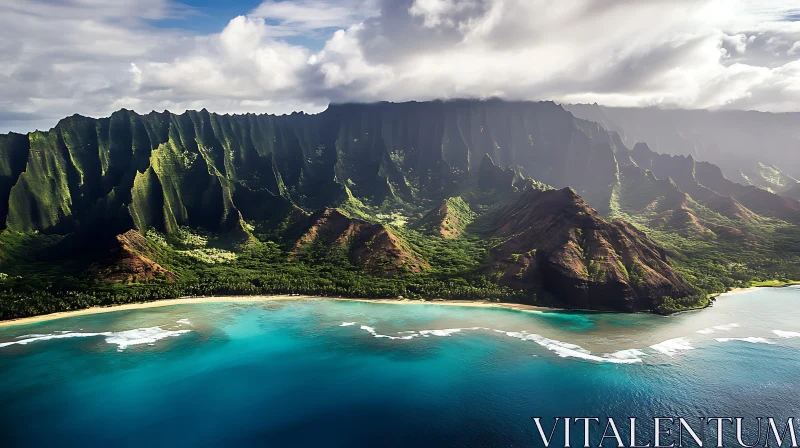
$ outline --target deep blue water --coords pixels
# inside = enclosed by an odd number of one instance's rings
[[[0,446],[543,446],[531,417],[578,416],[616,417],[686,416],[800,417],[800,288],[767,289],[724,297],[711,309],[669,317],[589,313],[533,313],[507,310],[429,305],[400,305],[312,300],[276,302],[192,304],[72,317],[34,324],[0,327]],[[582,428],[574,427],[574,446],[581,446]],[[424,332],[460,328],[458,332]],[[761,338],[722,341],[716,338]]]

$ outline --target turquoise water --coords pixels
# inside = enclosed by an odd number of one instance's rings
[[[537,313],[495,309],[414,304],[400,305],[312,300],[278,302],[193,304],[88,315],[0,328],[0,433],[7,446],[543,446],[531,417],[578,416],[616,417],[691,416],[798,417],[800,413],[800,289],[796,288],[766,289],[723,297],[710,309],[669,317],[591,313]],[[581,434],[573,434],[577,447]]]

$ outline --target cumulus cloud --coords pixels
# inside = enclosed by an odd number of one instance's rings
[[[222,30],[206,34],[156,27],[158,21],[173,17],[190,20],[195,11],[169,0],[114,1],[86,0],[32,0],[23,7],[12,0],[0,1],[0,131],[50,127],[60,117],[76,113],[99,116],[124,106],[141,112],[205,107],[218,112],[318,112],[331,101],[422,100],[437,98],[500,96],[511,99],[549,99],[565,102],[597,102],[608,105],[701,108],[739,108],[779,111],[796,110],[800,99],[800,16],[790,0],[560,0],[328,0],[268,1],[231,19]],[[323,42],[320,46],[297,43],[310,36]]]

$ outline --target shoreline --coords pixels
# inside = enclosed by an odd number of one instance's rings
[[[327,300],[393,304],[426,304],[450,306],[458,306],[511,309],[522,311],[555,311],[564,309],[514,303],[464,300],[430,300],[345,298],[304,295],[287,295],[225,296],[197,297],[184,297],[176,299],[168,299],[144,302],[98,307],[93,307],[79,310],[67,311],[0,321],[0,327],[30,324],[78,316],[98,314],[120,311],[163,307],[186,304],[209,303],[239,303],[302,300]]]
[[[753,286],[742,287],[734,288],[728,291],[718,294],[710,296],[713,298],[717,298],[726,295],[733,295],[750,292],[761,289],[771,288],[785,288],[795,286],[800,286],[799,282],[792,281],[790,282],[783,282],[772,284],[768,284],[771,282],[762,282],[766,284],[760,284]]]
[[[734,288],[728,291],[712,296],[712,298],[717,298],[726,295],[735,295],[749,292],[760,289],[765,287],[759,287],[751,286],[749,287],[744,287]]]
[[[193,297],[184,297],[176,299],[167,299],[148,302],[133,303],[100,307],[93,307],[79,310],[58,312],[49,314],[0,321],[0,328],[9,326],[30,324],[76,316],[99,314],[119,311],[163,307],[176,305],[202,303],[240,303],[297,300],[328,300],[391,304],[396,305],[423,304],[449,306],[457,306],[510,309],[520,311],[542,312],[553,311],[581,311],[576,309],[559,308],[507,302],[496,302],[473,300],[415,299],[387,299],[349,298],[303,295],[281,295],[227,296]],[[735,288],[710,298],[715,299],[728,295],[742,294],[764,288],[787,287],[793,284],[770,286],[756,286]],[[711,300],[705,308],[686,311],[696,311],[710,307],[713,302]],[[597,312],[590,310],[583,310],[589,312]]]

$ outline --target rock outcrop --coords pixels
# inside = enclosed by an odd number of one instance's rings
[[[350,218],[337,209],[327,209],[315,217],[313,223],[303,236],[297,241],[289,259],[294,259],[301,255],[303,250],[316,244],[323,253],[332,248],[344,249],[350,261],[368,272],[383,276],[393,276],[405,272],[418,273],[429,266],[426,262],[412,253],[403,240],[381,224],[374,224],[355,218]]]
[[[97,277],[110,282],[139,282],[155,280],[165,281],[171,283],[175,282],[177,278],[174,273],[166,269],[151,259],[156,257],[152,255],[147,241],[141,233],[131,230],[117,236],[112,242],[106,258],[96,263],[89,268]]]
[[[461,235],[469,224],[475,219],[475,213],[471,211],[469,206],[461,197],[452,197],[444,200],[437,206],[424,215],[422,219],[414,226],[418,229],[441,236],[444,238],[455,238]]]
[[[492,217],[491,235],[504,239],[490,251],[496,263],[493,269],[502,273],[501,281],[511,286],[526,287],[558,298],[558,303],[573,307],[630,311],[656,309],[665,296],[675,298],[690,296],[698,292],[677,272],[669,265],[666,251],[644,234],[622,220],[606,221],[571,189],[543,191],[527,191]]]

